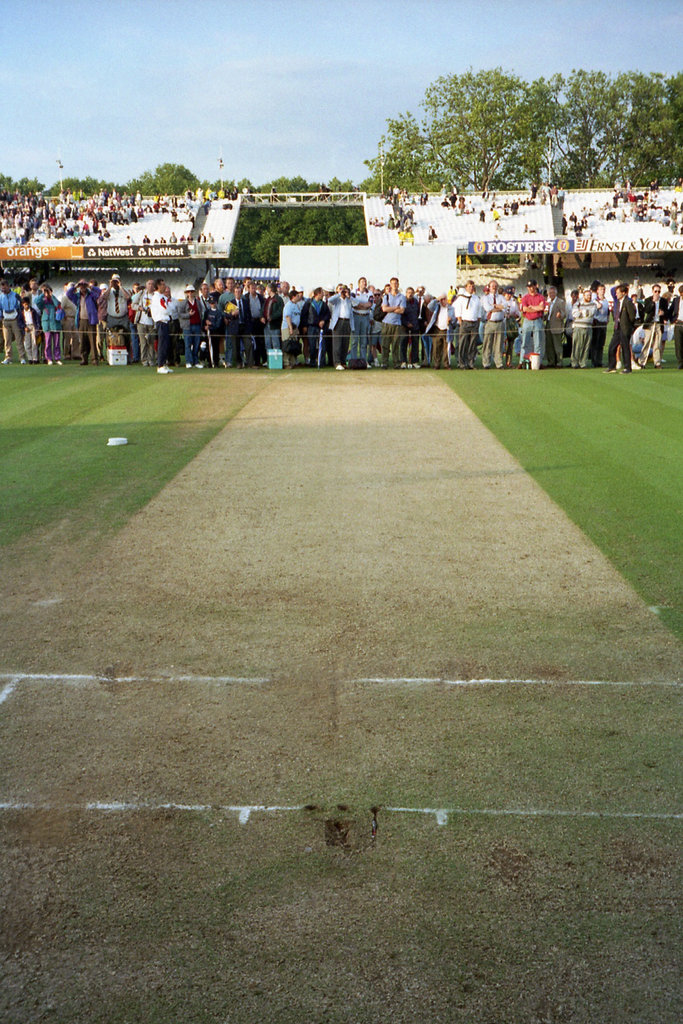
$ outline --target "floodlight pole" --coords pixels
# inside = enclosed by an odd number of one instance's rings
[[[57,163],[59,171],[60,183],[60,193],[63,192],[63,174],[62,176],[63,169],[63,165],[61,159],[57,159]]]
[[[225,191],[224,190],[223,183],[223,178],[224,162],[221,154],[218,161],[220,177],[221,188],[221,192]]]
[[[380,190],[382,195],[384,195],[384,166],[385,160],[383,144],[381,141],[379,144],[379,152],[380,174]]]

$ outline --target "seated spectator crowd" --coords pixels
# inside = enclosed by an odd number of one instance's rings
[[[127,225],[136,224],[153,214],[168,214],[173,225],[173,238],[154,238],[154,244],[193,241],[192,235],[197,209],[206,201],[188,192],[185,197],[157,196],[152,199],[144,199],[139,192],[134,196],[104,190],[92,197],[80,197],[68,190],[53,199],[39,194],[27,194],[0,192],[0,244],[16,245],[65,239],[74,244],[96,240],[103,242],[112,238],[112,228],[116,228],[116,241],[130,243],[130,237],[126,238],[125,229]],[[146,244],[152,244],[152,239],[146,236]]]
[[[307,295],[285,281],[264,285],[251,279],[215,278],[212,283],[187,284],[182,301],[174,298],[164,278],[151,279],[126,290],[117,273],[103,287],[94,279],[67,283],[60,297],[34,277],[18,292],[5,280],[0,281],[0,316],[4,346],[3,366],[11,363],[61,365],[65,359],[100,365],[109,347],[127,351],[127,361],[170,374],[178,364],[190,369],[268,367],[270,351],[281,352],[286,367],[353,369],[475,369],[479,357],[481,369],[532,368],[570,368],[603,367],[609,320],[614,326],[606,372],[640,370],[649,362],[661,368],[666,340],[673,338],[678,369],[683,369],[683,285],[656,283],[647,297],[640,289],[631,297],[628,284],[615,285],[607,296],[606,286],[597,280],[582,292],[572,291],[568,302],[552,284],[544,293],[530,276],[525,295],[515,295],[512,285],[501,290],[493,279],[479,292],[471,279],[461,289],[431,296],[424,286],[401,288],[397,277],[378,289],[361,276],[355,285],[315,288]]]

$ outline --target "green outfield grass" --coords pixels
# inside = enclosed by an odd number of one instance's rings
[[[530,474],[596,544],[675,633],[683,639],[683,603],[681,599],[681,510],[683,506],[683,376],[672,366],[657,372],[651,369],[628,376],[604,374],[601,370],[525,372],[451,373],[443,377]],[[510,509],[510,535],[525,528],[524,509]]]
[[[184,368],[168,378],[137,367],[122,369],[69,366],[57,367],[4,367],[0,380],[0,430],[2,437],[0,459],[2,532],[0,543],[6,545],[31,532],[68,520],[75,533],[99,533],[118,528],[156,493],[240,410],[262,383],[254,376],[238,389],[226,387],[225,376],[187,372]],[[107,447],[110,436],[127,436],[128,446]]]

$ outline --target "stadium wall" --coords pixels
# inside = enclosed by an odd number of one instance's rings
[[[280,278],[294,284],[306,293],[318,286],[335,288],[339,282],[355,283],[361,275],[366,277],[369,283],[381,288],[393,275],[398,277],[402,287],[424,285],[431,294],[439,294],[457,283],[457,247],[449,245],[412,247],[414,246],[280,246]]]

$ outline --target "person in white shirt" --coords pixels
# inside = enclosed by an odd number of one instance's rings
[[[135,311],[135,322],[140,340],[141,358],[142,366],[152,367],[154,360],[154,351],[155,329],[154,321],[151,314],[151,304],[155,289],[155,283],[153,279],[148,279],[144,291],[134,293],[131,299],[131,304]]]
[[[482,369],[490,369],[492,360],[496,368],[502,369],[504,365],[504,304],[502,295],[498,292],[498,282],[494,279],[489,282],[488,290],[481,300],[484,319],[484,334],[482,350]]]
[[[351,335],[354,328],[354,322],[353,301],[348,286],[339,284],[336,294],[331,295],[327,302],[332,313],[330,324],[333,341],[333,360],[336,370],[345,370]]]
[[[476,294],[475,282],[471,279],[466,282],[464,293],[460,294],[454,302],[455,312],[459,324],[458,365],[459,369],[474,369],[476,354],[479,322],[483,316],[481,301]]]
[[[372,294],[368,290],[367,280],[364,276],[358,279],[357,289],[352,295],[354,330],[349,357],[367,360],[367,349],[372,319],[371,313],[374,303]]]
[[[447,339],[448,326],[455,320],[455,312],[452,305],[448,301],[447,293],[442,293],[439,298],[431,301],[428,306],[430,317],[425,330],[425,335],[430,337],[432,344],[432,365],[434,369],[450,369]]]
[[[164,281],[160,279],[156,282],[156,288],[152,297],[150,311],[155,324],[158,341],[157,364],[157,372],[165,374],[174,372],[167,364],[169,356],[169,328],[171,316],[168,307],[168,299],[166,295],[166,287]]]

